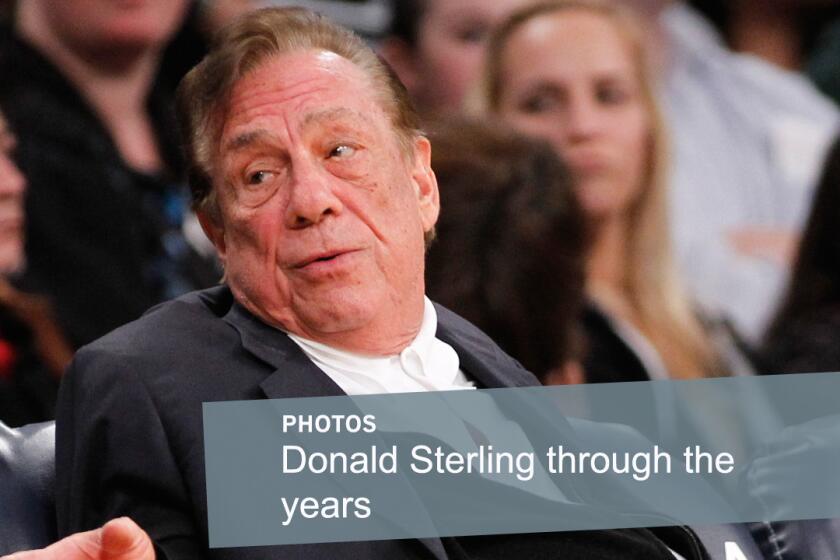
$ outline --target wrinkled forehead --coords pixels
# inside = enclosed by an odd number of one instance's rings
[[[330,114],[340,117],[355,115],[369,126],[384,123],[387,118],[381,97],[373,83],[363,70],[350,61],[332,52],[320,50],[307,50],[269,57],[237,81],[232,88],[227,105],[221,137],[223,141],[233,135],[242,133],[241,129],[262,118],[280,118],[289,126],[300,126],[311,121],[314,115]]]

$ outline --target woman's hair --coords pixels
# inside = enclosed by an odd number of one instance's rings
[[[810,215],[802,239],[786,295],[768,331],[767,339],[771,340],[782,334],[787,326],[795,320],[823,310],[827,305],[840,305],[840,139],[838,138],[830,150],[823,173],[814,198]]]
[[[430,125],[430,134],[434,147],[432,164],[440,185],[441,215],[437,226],[438,236],[427,256],[427,292],[429,296],[474,323],[536,375],[543,376],[576,356],[576,327],[583,298],[584,272],[584,227],[582,215],[567,170],[547,143],[520,135],[505,127],[464,120]]]
[[[491,113],[499,112],[504,85],[504,53],[512,36],[526,24],[539,17],[570,11],[584,11],[599,15],[612,23],[627,45],[634,63],[642,97],[651,125],[650,155],[642,192],[629,210],[628,223],[628,252],[625,275],[626,293],[640,322],[639,327],[656,347],[673,377],[684,378],[711,376],[723,373],[710,341],[692,307],[680,280],[671,248],[667,216],[668,138],[665,125],[657,102],[642,29],[635,16],[614,2],[591,0],[556,0],[536,4],[515,13],[497,29],[490,41],[485,70],[480,88],[471,102],[471,109]]]

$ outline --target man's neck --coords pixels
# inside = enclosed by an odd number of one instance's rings
[[[349,336],[335,337],[336,343],[330,343],[322,336],[317,340],[307,338],[301,335],[296,336],[310,342],[315,342],[329,347],[336,350],[370,358],[384,358],[396,356],[423,337],[424,329],[434,338],[437,324],[436,313],[433,308],[429,311],[426,304],[427,300],[424,298],[423,312],[420,318],[420,322],[416,329],[412,326],[398,336],[381,339],[375,336],[371,330],[366,330],[366,336]],[[432,307],[430,300],[427,306]]]
[[[419,332],[422,319],[415,328],[408,327],[400,332],[391,333],[386,337],[378,336],[373,329],[357,333],[344,333],[320,336],[312,339],[325,345],[357,354],[372,356],[391,356],[399,354],[413,342]]]
[[[380,316],[372,318],[364,324],[353,328],[332,330],[327,332],[321,329],[312,328],[294,318],[286,322],[263,311],[234,291],[236,297],[240,304],[264,323],[307,340],[352,353],[370,356],[391,356],[399,354],[415,340],[423,324],[425,305],[425,297],[413,298],[410,304],[395,305],[384,311]]]

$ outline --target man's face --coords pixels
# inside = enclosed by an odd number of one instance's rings
[[[487,41],[493,30],[517,9],[529,4],[532,0],[426,0],[426,9],[418,31],[415,64],[417,72],[417,97],[425,107],[438,110],[455,110],[459,109],[467,92],[479,75],[484,60]]]
[[[406,154],[367,77],[350,61],[325,51],[304,51],[271,58],[235,84],[219,143],[219,156],[214,182],[221,219],[200,218],[224,262],[229,285],[239,301],[264,321],[310,339],[361,352],[390,353],[413,338],[422,319],[424,233],[432,228],[439,212],[437,186],[429,165],[430,147],[424,137],[414,140],[414,154]]]

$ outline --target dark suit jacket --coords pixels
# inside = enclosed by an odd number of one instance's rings
[[[338,395],[344,392],[283,333],[262,323],[235,302],[225,286],[188,295],[157,307],[140,319],[80,350],[65,376],[59,399],[57,439],[57,504],[60,535],[91,529],[116,516],[129,515],[152,535],[160,558],[279,559],[357,558],[362,559],[425,558],[569,558],[674,559],[661,542],[646,530],[609,531],[448,539],[406,540],[209,550],[203,445],[202,402],[215,401]],[[459,355],[462,369],[480,386],[490,388],[538,385],[537,379],[506,354],[476,328],[445,309],[438,307],[438,337],[451,345]],[[688,558],[701,558],[703,554],[689,543]]]

